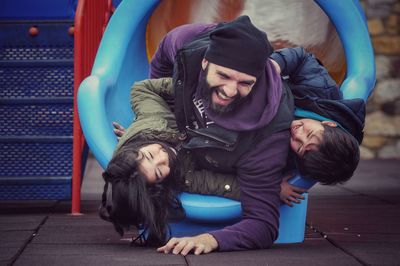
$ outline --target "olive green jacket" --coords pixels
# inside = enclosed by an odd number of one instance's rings
[[[169,98],[173,99],[173,87],[171,78],[162,78],[160,79],[150,79],[135,83],[131,91],[131,105],[132,109],[136,115],[136,119],[129,127],[121,138],[116,148],[117,151],[126,141],[140,133],[148,131],[158,131],[168,133],[168,142],[175,146],[179,143],[177,126],[174,114],[164,99]],[[239,200],[240,195],[240,191],[236,176],[225,174],[221,174],[205,170],[197,169],[196,164],[190,152],[181,150],[179,158],[181,158],[180,165],[180,172],[184,181],[184,192],[221,196]]]

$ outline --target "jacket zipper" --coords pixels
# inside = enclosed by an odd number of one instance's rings
[[[199,135],[207,138],[218,142],[230,147],[234,146],[232,144],[227,142],[222,139],[219,138],[208,134],[196,131],[187,126],[186,125],[186,130],[191,132],[197,135]]]
[[[185,77],[186,75],[184,65],[184,60],[183,55],[182,55],[178,57],[179,59],[180,66],[182,70],[183,76],[182,74],[182,78],[179,78],[177,82],[178,82],[182,83],[178,86],[181,86],[182,95],[183,109],[185,120],[185,122],[186,128],[189,123],[187,115],[187,109],[186,107],[184,83]]]

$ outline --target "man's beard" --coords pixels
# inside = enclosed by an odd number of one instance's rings
[[[208,71],[208,65],[207,68],[204,70],[205,74],[202,79],[201,90],[201,95],[203,99],[204,102],[208,105],[211,110],[218,114],[222,114],[227,113],[235,109],[240,106],[243,102],[244,98],[241,97],[239,93],[237,93],[232,102],[227,105],[221,105],[217,104],[212,101],[212,95],[215,91],[216,94],[220,93],[226,96],[226,95],[223,90],[223,89],[218,86],[211,87],[209,83],[207,82],[206,78]]]

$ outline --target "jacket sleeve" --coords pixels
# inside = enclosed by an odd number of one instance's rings
[[[173,68],[176,54],[180,48],[181,48],[187,43],[195,39],[195,37],[215,27],[216,24],[199,24],[188,24],[180,26],[174,29],[167,33],[160,43],[153,57],[150,64],[150,72],[149,74],[150,78],[173,77]]]
[[[236,175],[227,174],[221,173],[217,173],[212,171],[204,170],[198,170],[196,169],[194,161],[188,152],[185,156],[185,161],[181,163],[182,165],[181,169],[185,184],[183,190],[189,193],[194,193],[206,195],[211,195],[220,196],[236,200],[240,200],[240,191]]]
[[[240,192],[236,177],[233,175],[216,173],[211,171],[205,170],[198,170],[185,174],[185,186],[184,190],[185,192],[201,194],[206,195],[211,195],[224,197],[236,200],[240,200]]]
[[[341,99],[342,95],[337,86],[336,82],[332,79],[327,70],[313,54],[309,53],[302,47],[297,47],[295,48],[287,48],[275,51],[270,57],[278,63],[281,69],[281,75],[288,76],[290,88],[295,97],[300,98],[307,97],[317,97],[321,99]]]
[[[173,98],[173,93],[172,78],[162,78],[160,79],[150,79],[141,81],[135,83],[131,90],[131,108],[138,118],[142,116],[159,114],[160,115],[164,114],[173,115],[172,111],[164,99]]]
[[[279,210],[280,201],[279,197],[282,172],[285,166],[288,152],[289,132],[285,130],[274,134],[261,142],[256,148],[242,156],[238,163],[238,178],[241,191],[242,217],[241,221],[231,226],[225,227],[224,229],[210,232],[218,242],[220,251],[239,250],[269,248],[278,236]]]

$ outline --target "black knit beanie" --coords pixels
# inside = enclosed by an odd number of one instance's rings
[[[205,59],[212,63],[257,77],[261,74],[264,69],[268,58],[273,51],[273,49],[267,37],[266,33],[256,28],[251,22],[249,16],[241,16],[233,21],[226,23],[210,32],[210,43],[205,55]]]

